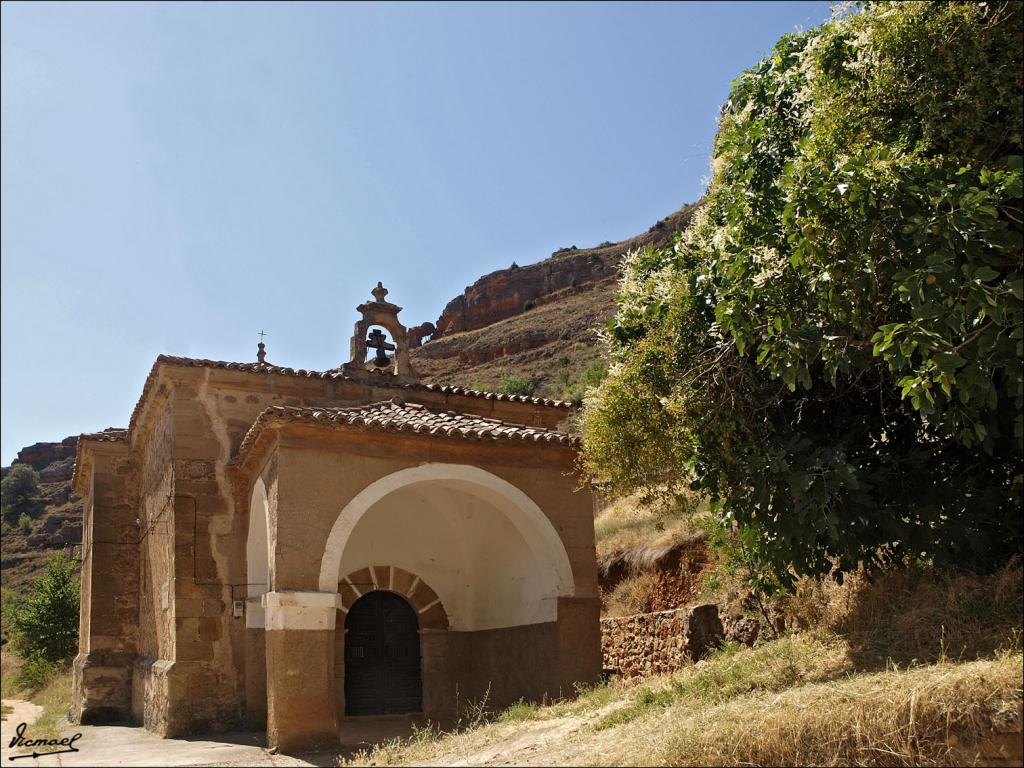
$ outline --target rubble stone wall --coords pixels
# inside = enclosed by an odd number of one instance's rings
[[[679,670],[687,661],[701,659],[723,639],[723,628],[716,605],[709,605],[621,617],[606,618],[601,620],[603,666],[607,674],[623,679],[638,679]]]

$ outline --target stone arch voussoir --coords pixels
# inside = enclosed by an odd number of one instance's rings
[[[398,567],[389,565],[374,565],[357,570],[343,577],[339,582],[338,590],[342,598],[341,612],[345,615],[359,597],[374,591],[388,591],[400,595],[408,601],[417,613],[421,629],[447,630],[449,626],[448,616],[441,600],[435,591],[418,576]]]

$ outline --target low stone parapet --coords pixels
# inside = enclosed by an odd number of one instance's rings
[[[679,670],[689,660],[698,660],[723,641],[724,630],[716,605],[707,604],[693,607],[622,617],[605,618],[601,620],[603,666],[608,674],[626,680],[646,677]]]

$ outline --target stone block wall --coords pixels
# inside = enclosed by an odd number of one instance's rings
[[[132,683],[131,671],[136,649],[138,602],[138,561],[134,540],[136,536],[136,471],[124,444],[114,443],[97,452],[93,461],[95,470],[90,477],[86,513],[89,524],[89,536],[83,543],[79,652],[74,663],[71,717],[74,722],[93,724],[126,718],[130,712]]]
[[[724,633],[717,606],[709,604],[699,606],[624,617],[605,618],[601,620],[601,634],[603,666],[607,674],[624,680],[638,679],[679,670],[688,660],[699,660],[723,640]]]

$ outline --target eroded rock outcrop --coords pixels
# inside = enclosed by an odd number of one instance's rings
[[[39,442],[21,449],[12,464],[27,464],[37,471],[39,478],[38,494],[27,511],[30,521],[27,526],[6,524],[0,542],[0,559],[2,563],[2,585],[23,592],[41,572],[53,553],[81,543],[83,510],[81,500],[72,493],[70,484],[75,462],[75,454],[78,438],[77,434],[58,442]],[[4,467],[2,474],[6,475],[10,468]]]
[[[69,458],[72,468],[74,460],[78,436],[70,436],[59,442],[39,442],[21,449],[12,464],[20,463],[29,465],[39,472],[46,469],[52,464],[56,463],[65,464]],[[69,473],[67,479],[71,479]]]
[[[567,256],[556,256],[536,264],[497,271],[482,277],[447,305],[436,323],[435,339],[458,332],[479,329],[528,310],[549,295],[568,288],[582,289],[596,282],[613,280],[616,276],[617,255],[581,251]]]
[[[626,252],[647,245],[658,247],[669,242],[676,233],[687,226],[696,209],[696,205],[687,205],[654,225],[645,233],[617,243],[607,243],[594,248],[579,249],[575,246],[558,250],[549,258],[537,263],[521,267],[516,265],[485,275],[448,303],[435,324],[434,340],[456,333],[483,328],[504,319],[523,313],[542,303],[554,294],[587,290],[597,283],[614,281],[618,276],[618,265]]]

